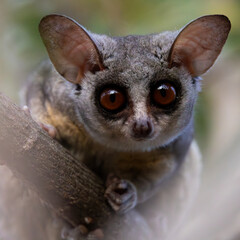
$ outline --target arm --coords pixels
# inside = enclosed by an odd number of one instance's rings
[[[150,152],[146,152],[130,154],[124,156],[120,156],[118,160],[114,164],[113,171],[114,175],[111,174],[107,181],[107,185],[106,196],[111,206],[119,213],[126,212],[137,205],[146,201],[155,195],[161,189],[163,184],[175,176],[184,162],[188,153],[192,140],[193,134],[192,125],[190,124],[178,138],[166,147],[163,147]]]

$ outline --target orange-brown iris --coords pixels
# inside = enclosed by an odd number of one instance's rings
[[[174,87],[169,83],[163,83],[160,85],[154,90],[153,95],[153,99],[156,104],[161,106],[165,106],[169,105],[175,101],[176,97],[176,91]]]
[[[121,109],[125,105],[126,99],[124,94],[120,91],[116,89],[112,89],[108,88],[104,90],[103,90],[100,96],[100,103],[102,107],[109,111],[117,111]]]

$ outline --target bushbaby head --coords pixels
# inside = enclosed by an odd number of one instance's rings
[[[110,37],[91,33],[70,18],[58,15],[50,15],[42,19],[39,27],[41,35],[53,64],[60,75],[71,83],[74,90],[73,96],[80,121],[95,141],[115,149],[137,151],[141,150],[145,151],[168,144],[181,134],[192,121],[193,109],[200,87],[200,76],[210,68],[220,53],[229,33],[230,25],[228,18],[222,15],[211,15],[201,17],[190,23],[181,30],[177,31],[141,36]]]

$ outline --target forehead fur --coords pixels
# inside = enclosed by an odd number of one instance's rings
[[[128,84],[129,81],[138,83],[136,82],[147,80],[161,79],[166,77],[174,79],[181,77],[189,78],[189,75],[185,69],[172,67],[174,68],[168,69],[168,57],[170,49],[179,32],[179,31],[170,32],[168,31],[164,33],[141,36],[110,37],[104,35],[92,34],[93,37],[99,49],[108,76],[107,80],[114,83],[116,78],[117,84],[120,80],[124,84]],[[96,80],[102,83],[105,81],[104,73],[98,72]]]
[[[147,35],[139,36],[138,35],[134,36],[131,35],[122,37],[113,37],[113,38],[103,35],[92,34],[94,38],[102,56],[103,61],[106,67],[110,68],[117,68],[121,67],[125,69],[130,64],[132,66],[141,64],[143,65],[151,63],[154,64],[160,64],[167,61],[168,54],[171,46],[179,31],[173,32],[165,32],[158,34]]]

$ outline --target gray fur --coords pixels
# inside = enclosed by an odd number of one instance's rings
[[[191,75],[185,66],[176,66],[169,69],[169,52],[180,31],[140,36],[110,37],[87,32],[97,47],[104,70],[95,72],[87,71],[80,84],[81,90],[76,90],[76,84],[67,81],[57,72],[49,61],[44,62],[32,76],[25,89],[25,102],[29,107],[33,118],[37,121],[53,125],[57,130],[57,139],[78,158],[83,156],[85,164],[105,180],[110,172],[122,178],[131,181],[137,189],[136,219],[140,217],[147,221],[150,229],[161,229],[162,240],[176,227],[177,223],[187,208],[196,192],[199,181],[200,168],[198,151],[193,139],[193,111],[200,87],[200,77],[193,80]],[[99,107],[96,103],[96,88],[105,84],[119,84],[127,90],[130,103],[124,117],[120,117],[116,119],[107,119],[99,111]],[[159,110],[154,110],[149,103],[150,86],[155,82],[168,79],[181,86],[181,93],[175,109],[169,113]],[[147,119],[153,126],[153,136],[140,141],[131,136],[134,122]],[[160,204],[159,215],[156,217],[156,211],[149,205],[149,201]],[[55,233],[43,239],[50,240],[58,239]],[[31,238],[22,237],[19,233],[18,240],[30,240]],[[181,190],[186,195],[186,199],[180,194]],[[20,213],[15,219],[21,219]],[[55,115],[60,115],[55,121]],[[4,240],[10,239],[6,236]]]

